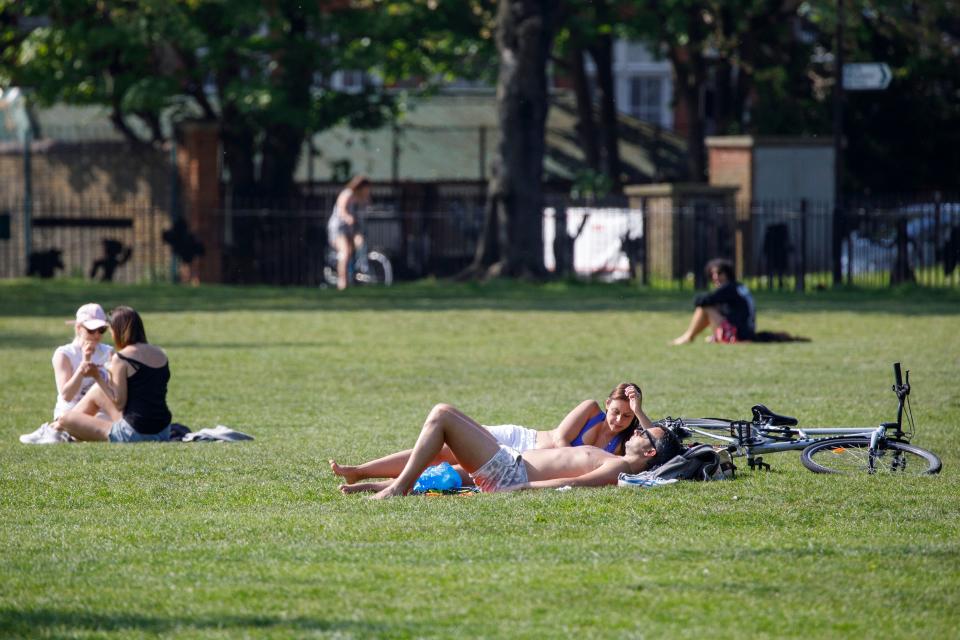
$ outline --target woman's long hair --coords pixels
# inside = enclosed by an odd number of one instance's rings
[[[148,342],[141,316],[132,308],[127,306],[118,306],[110,312],[110,324],[116,348],[121,349],[129,345]]]

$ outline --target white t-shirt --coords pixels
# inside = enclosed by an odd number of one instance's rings
[[[54,420],[58,419],[67,411],[77,405],[84,395],[95,383],[94,379],[89,377],[83,377],[80,389],[73,399],[68,401],[58,394],[54,412]],[[66,355],[74,371],[79,367],[83,359],[82,346],[75,341],[57,348],[52,359],[54,363],[59,353]],[[101,374],[107,380],[109,376],[108,366],[113,353],[113,347],[100,343],[97,347],[91,359],[93,363],[99,366]]]

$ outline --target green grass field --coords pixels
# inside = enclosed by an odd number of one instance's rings
[[[811,343],[668,347],[689,318],[691,292],[651,292],[620,285],[453,285],[430,283],[344,293],[297,289],[101,285],[16,281],[0,285],[0,638],[202,637],[445,638],[734,638],[761,637],[952,638],[960,626],[960,294],[947,291],[827,291],[802,296],[757,292],[760,328],[808,336]],[[326,459],[352,463],[411,445],[430,406],[444,400],[487,423],[511,422],[548,429],[584,398],[602,399],[621,380],[640,383],[649,415],[746,417],[756,401],[811,425],[872,424],[894,418],[891,363],[900,360],[911,372],[917,444],[939,453],[945,468],[938,478],[824,477],[804,470],[795,452],[770,457],[771,472],[740,471],[737,480],[639,490],[611,488],[375,501],[340,494]],[[88,300],[131,305],[142,311],[150,340],[168,350],[173,374],[169,400],[176,420],[195,428],[224,424],[256,436],[251,443],[207,444],[26,446],[16,439],[50,417],[55,398],[50,356],[70,336],[62,321]]]

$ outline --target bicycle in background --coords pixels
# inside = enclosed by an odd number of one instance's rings
[[[349,272],[349,280],[351,284],[376,285],[390,286],[393,281],[393,272],[391,260],[379,250],[368,250],[365,243],[354,252],[352,263],[348,266]],[[324,268],[324,284],[337,287],[337,251],[328,246]]]

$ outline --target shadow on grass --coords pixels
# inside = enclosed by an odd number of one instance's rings
[[[341,631],[352,637],[382,637],[386,635],[418,636],[427,630],[418,630],[416,625],[386,625],[360,621],[300,617],[284,618],[266,615],[247,615],[155,616],[132,613],[117,613],[113,614],[45,609],[23,610],[0,608],[0,637],[72,636],[77,633],[137,631],[143,633],[159,634],[200,632],[208,629],[235,630],[238,635],[245,635],[244,631],[289,631],[292,638],[303,632]]]
[[[50,334],[38,333],[31,333],[19,331],[5,331],[0,334],[0,350],[13,349],[49,349],[52,356],[57,346],[70,342],[69,336],[66,336],[59,340],[55,339],[52,340]]]
[[[0,317],[41,316],[71,318],[79,305],[96,300],[108,310],[120,304],[130,305],[143,313],[233,311],[341,311],[384,310],[418,311],[441,310],[580,311],[603,312],[641,311],[656,312],[687,312],[692,310],[693,290],[664,290],[644,288],[628,283],[603,284],[562,281],[540,284],[497,281],[482,284],[429,281],[406,283],[387,288],[357,288],[342,292],[330,289],[287,287],[208,285],[193,287],[166,284],[136,285],[107,284],[65,279],[43,280],[20,279],[0,282]],[[842,289],[797,294],[792,292],[762,291],[755,293],[762,321],[763,311],[798,313],[832,311],[855,311],[859,313],[892,313],[902,315],[960,314],[960,291],[905,287],[882,290]]]

